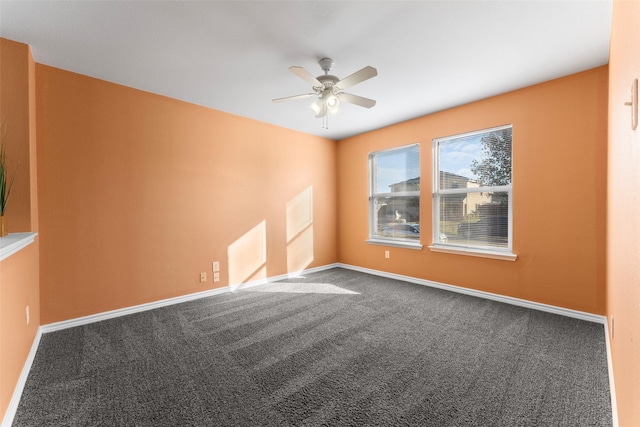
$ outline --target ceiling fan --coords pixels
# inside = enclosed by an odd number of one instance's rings
[[[335,113],[339,111],[341,101],[346,102],[366,108],[372,108],[377,102],[374,100],[343,92],[343,90],[376,76],[378,71],[373,67],[368,66],[342,79],[338,79],[335,75],[328,74],[334,62],[331,58],[324,58],[319,61],[320,66],[326,74],[315,77],[302,67],[298,66],[293,66],[289,67],[290,71],[307,82],[312,85],[313,92],[304,94],[274,99],[273,103],[297,99],[316,97],[316,99],[310,106],[317,118],[326,118],[329,113]]]

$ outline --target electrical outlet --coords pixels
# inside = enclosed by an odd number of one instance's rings
[[[213,264],[213,272],[217,272],[220,271],[220,266],[218,261],[214,261]]]
[[[26,307],[26,324],[29,325],[30,321],[30,309],[28,305]]]
[[[390,253],[389,251],[385,251],[385,258],[388,259],[390,258]]]
[[[219,282],[220,280],[219,273],[217,272],[216,271],[213,275],[213,282]]]
[[[207,274],[206,272],[202,272],[201,274],[200,272],[200,281],[201,283],[205,283],[207,280]]]

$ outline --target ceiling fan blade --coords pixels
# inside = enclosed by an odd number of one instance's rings
[[[377,71],[375,67],[368,66],[352,74],[337,82],[334,86],[339,90],[343,90],[361,82],[371,78],[377,76]]]
[[[290,71],[298,76],[314,87],[323,87],[323,84],[317,79],[302,67],[298,66],[292,66],[288,68]]]
[[[299,99],[308,98],[313,96],[317,96],[317,94],[315,93],[307,93],[309,94],[305,94],[290,96],[281,98],[273,99],[272,102],[276,103],[295,99]]]
[[[362,97],[355,95],[347,93],[340,93],[339,96],[340,100],[366,108],[370,108],[376,105],[376,101],[371,99]]]

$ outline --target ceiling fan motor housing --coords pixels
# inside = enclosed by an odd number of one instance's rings
[[[317,80],[321,82],[324,86],[316,88],[320,91],[324,91],[324,90],[332,88],[339,80],[340,79],[333,75],[325,74],[327,75],[322,75],[317,77]]]
[[[325,73],[326,74],[328,74],[334,62],[331,58],[324,58],[320,60],[319,59],[319,63],[321,68]]]

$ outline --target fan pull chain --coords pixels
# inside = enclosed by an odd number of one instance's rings
[[[329,128],[329,117],[330,113],[327,106],[323,98],[322,107],[322,128],[328,130]]]
[[[324,115],[323,120],[323,125],[322,127],[327,130],[329,129],[329,112],[328,112]]]

